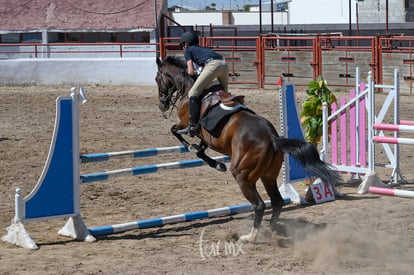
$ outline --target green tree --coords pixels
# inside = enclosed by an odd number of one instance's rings
[[[210,5],[205,7],[205,10],[216,10],[216,3],[211,3]]]

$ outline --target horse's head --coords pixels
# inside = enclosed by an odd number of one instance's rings
[[[185,64],[179,60],[175,58],[171,57],[167,57],[166,61],[161,61],[158,57],[156,61],[158,66],[158,71],[155,79],[158,85],[159,107],[162,112],[165,112],[174,107],[177,100],[187,92],[186,85],[186,75]]]

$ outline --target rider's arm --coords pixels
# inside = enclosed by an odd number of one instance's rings
[[[187,73],[191,76],[195,74],[195,70],[194,69],[192,60],[188,60],[187,63]]]

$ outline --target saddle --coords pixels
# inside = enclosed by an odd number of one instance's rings
[[[233,95],[224,91],[223,87],[219,84],[215,84],[205,90],[202,95],[201,105],[200,112],[200,122],[201,126],[209,132],[213,136],[217,136],[221,133],[222,126],[221,122],[226,121],[229,117],[238,112],[242,111],[246,111],[255,113],[250,110],[244,105],[244,95]]]
[[[233,95],[224,91],[223,87],[219,83],[206,88],[201,97],[202,98],[201,103],[200,113],[200,117],[203,117],[211,108],[220,103],[221,103],[228,107],[233,107],[239,104],[244,104],[244,100],[245,96],[243,95]]]

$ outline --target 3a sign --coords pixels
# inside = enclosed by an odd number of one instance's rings
[[[335,196],[332,188],[330,184],[326,184],[319,179],[318,179],[308,187],[312,190],[311,191],[314,199],[317,204],[330,201],[334,201],[335,200]]]

